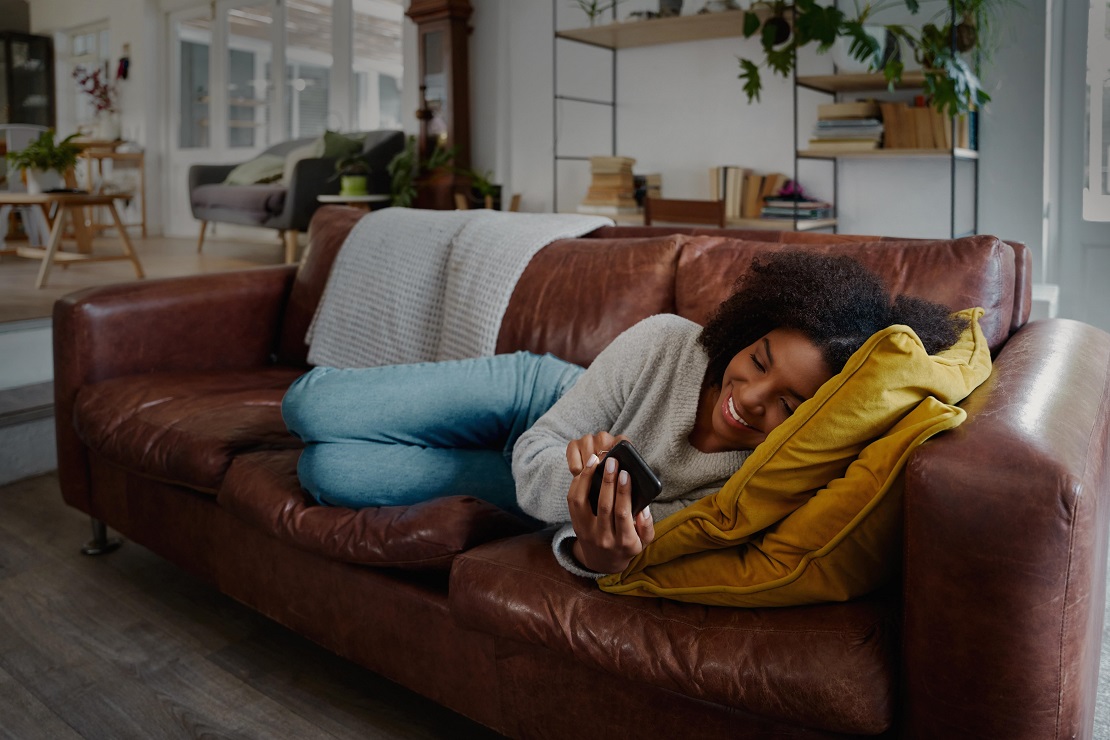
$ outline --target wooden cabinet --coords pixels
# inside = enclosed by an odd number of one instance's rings
[[[53,46],[51,38],[9,31],[0,32],[0,120],[2,124],[34,124],[54,128],[56,119],[56,108],[54,84]]]
[[[469,57],[468,52],[471,9],[469,0],[412,0],[406,13],[417,25],[418,47],[418,78],[420,82],[420,108],[416,115],[420,119],[419,152],[423,160],[437,146],[455,150],[454,167],[462,171],[470,166]],[[462,179],[454,171],[437,173],[421,184],[417,206],[440,209],[454,209],[454,192],[463,186]]]

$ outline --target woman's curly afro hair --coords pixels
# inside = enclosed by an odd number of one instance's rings
[[[908,295],[892,298],[881,279],[857,261],[847,256],[832,256],[810,251],[789,250],[758,258],[747,272],[737,280],[733,294],[720,305],[701,332],[699,340],[709,356],[706,379],[711,386],[719,384],[727,366],[736,354],[777,327],[799,330],[819,347],[831,373],[839,372],[853,353],[873,334],[893,324],[905,324],[913,329],[929,353],[933,354],[952,346],[967,323],[953,317],[946,306]]]

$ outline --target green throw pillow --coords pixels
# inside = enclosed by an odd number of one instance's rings
[[[265,183],[276,181],[282,177],[285,161],[284,157],[271,154],[262,154],[255,158],[237,166],[229,173],[224,182],[225,184],[242,185]]]
[[[328,158],[334,158],[338,159],[347,156],[355,154],[361,151],[363,147],[363,137],[353,138],[331,131],[326,131],[323,135],[324,148],[322,156]]]

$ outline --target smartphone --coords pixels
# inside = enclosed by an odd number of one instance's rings
[[[589,499],[594,514],[596,515],[599,497],[604,474],[605,460],[612,456],[618,463],[618,471],[626,470],[631,478],[632,514],[637,514],[662,492],[662,483],[631,443],[623,439],[610,450],[596,467],[591,480]]]

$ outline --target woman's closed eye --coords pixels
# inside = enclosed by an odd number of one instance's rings
[[[752,361],[755,366],[760,372],[765,374],[767,371],[765,366],[761,363],[756,354],[752,353],[750,357]]]

